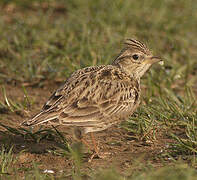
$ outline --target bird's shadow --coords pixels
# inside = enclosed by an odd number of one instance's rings
[[[5,149],[10,149],[12,146],[13,153],[18,153],[22,151],[26,151],[27,152],[41,154],[46,153],[50,151],[54,151],[57,149],[61,149],[68,152],[69,154],[68,143],[65,137],[55,128],[42,129],[42,128],[36,131],[32,131],[32,129],[16,128],[11,127],[0,123],[0,126],[3,127],[3,130],[0,130],[0,150]]]

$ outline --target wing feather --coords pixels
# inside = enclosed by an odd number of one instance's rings
[[[125,102],[130,103],[129,108],[130,106],[131,110],[134,105],[135,94],[132,88],[133,85],[129,81],[131,80],[126,81],[122,81],[119,73],[116,77],[117,72],[113,72],[114,67],[110,66],[95,66],[96,67],[91,67],[80,70],[72,74],[70,78],[55,92],[52,95],[43,107],[41,112],[39,113],[31,119],[25,122],[24,125],[35,125],[45,123],[51,121],[57,120],[57,124],[80,126],[94,126],[98,124],[102,125],[106,121],[119,114],[120,118],[125,112],[129,113],[128,105],[125,105]],[[109,69],[103,73],[106,67]]]

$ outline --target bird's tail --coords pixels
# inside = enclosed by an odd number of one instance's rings
[[[32,118],[25,121],[20,124],[23,126],[33,126],[45,123],[49,122],[47,121],[52,121],[58,118],[57,113],[53,112],[48,113],[41,111],[43,112],[41,112],[37,114]]]

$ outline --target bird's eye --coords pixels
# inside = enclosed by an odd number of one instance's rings
[[[139,56],[136,54],[135,54],[131,57],[135,60],[138,60]]]

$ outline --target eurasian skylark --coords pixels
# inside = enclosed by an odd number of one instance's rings
[[[66,80],[65,84],[55,91],[43,107],[41,111],[32,118],[22,123],[23,125],[32,126],[42,124],[68,126],[79,127],[82,132],[86,133],[100,131],[104,130],[110,127],[114,124],[118,123],[126,119],[133,114],[133,113],[139,105],[140,101],[140,79],[149,68],[155,63],[162,60],[158,57],[153,55],[147,47],[141,42],[133,39],[129,39],[125,42],[125,46],[120,53],[110,65],[104,65],[88,67],[80,69],[75,72]]]

